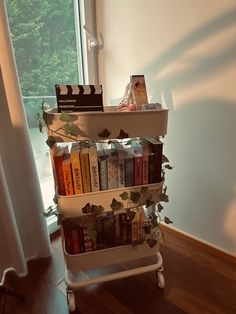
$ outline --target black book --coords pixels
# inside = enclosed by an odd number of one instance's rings
[[[162,181],[162,171],[161,173],[162,167],[162,159],[163,143],[158,139],[154,137],[142,137],[141,140],[142,141],[148,144],[149,148],[150,148],[150,152],[154,154],[153,158],[151,153],[149,156],[149,161],[151,161],[151,163],[149,166],[150,171],[149,175],[149,183],[157,183]],[[153,166],[152,164],[153,162]]]

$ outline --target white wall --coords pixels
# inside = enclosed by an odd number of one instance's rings
[[[236,253],[236,197],[235,193],[236,179],[236,33],[236,0],[145,0],[96,0],[97,16],[97,33],[103,35],[104,47],[99,52],[100,83],[104,86],[104,104],[118,104],[131,74],[144,74],[148,91],[149,101],[161,101],[170,109],[169,118],[168,135],[165,140],[164,152],[171,161],[175,169],[167,174],[167,182],[170,201],[166,207],[166,213],[174,222],[174,227],[190,234],[232,253]]]

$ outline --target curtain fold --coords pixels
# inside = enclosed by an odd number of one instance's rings
[[[43,208],[43,203],[31,144],[19,84],[11,42],[4,1],[0,1],[0,99],[0,202],[0,283],[3,274],[6,269],[14,269],[19,275],[23,275],[27,273],[27,260],[39,257],[48,257],[51,253],[49,238],[46,221],[42,214]]]

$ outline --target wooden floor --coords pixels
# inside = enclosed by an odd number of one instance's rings
[[[152,314],[156,313],[171,314],[189,313],[194,314],[208,313],[229,314],[236,314],[236,262],[234,258],[166,227],[164,227],[165,241],[161,246],[160,251],[164,261],[164,274],[166,285],[165,290],[159,289],[153,272],[79,289],[76,299],[80,310],[76,313],[117,314],[128,314],[132,313],[143,314]],[[21,280],[12,273],[7,279],[7,287],[21,293],[25,294],[25,298],[20,301],[8,296],[4,313],[9,314],[63,314],[68,313],[65,294],[65,281],[60,282],[64,276],[64,263],[61,248],[60,237],[56,237],[52,242],[52,248],[53,256],[51,261],[33,261],[29,263],[29,275]],[[94,276],[101,273],[123,269],[130,267],[132,263],[126,263],[101,270],[86,272],[85,276]],[[141,262],[151,262],[152,258]],[[137,261],[133,264],[137,267]]]

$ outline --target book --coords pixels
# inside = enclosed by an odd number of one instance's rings
[[[103,234],[104,244],[105,248],[107,248],[115,246],[115,225],[114,216],[113,212],[107,212],[106,215],[103,216]]]
[[[83,191],[84,193],[88,193],[91,192],[91,185],[90,172],[89,155],[89,151],[88,147],[87,147],[82,144],[81,146],[80,144],[80,154],[81,168],[83,187]]]
[[[108,188],[108,177],[107,162],[108,156],[106,155],[104,150],[102,149],[97,152],[98,154],[98,168],[99,172],[100,188],[102,190],[107,190]]]
[[[98,157],[96,144],[95,142],[91,142],[88,150],[89,154],[90,175],[91,184],[91,188],[92,192],[99,191],[100,191],[99,172],[98,161]]]
[[[142,166],[143,174],[143,180],[142,184],[145,185],[149,183],[149,179],[148,175],[149,171],[149,147],[147,143],[143,143],[142,147],[143,167]]]
[[[117,157],[118,175],[118,179],[117,184],[118,188],[122,188],[125,187],[125,173],[124,156],[125,154],[123,145],[117,140],[113,140],[111,146],[112,144],[112,148],[117,152]]]
[[[108,182],[108,189],[116,189],[118,186],[118,157],[116,151],[112,149],[108,150],[106,148],[105,153],[106,153],[108,157],[107,160],[107,164]]]
[[[83,252],[87,252],[92,251],[96,249],[96,215],[94,214],[89,214],[87,215],[83,215],[79,217],[79,222],[81,230],[81,239],[83,250]]]
[[[60,146],[55,146],[54,144],[53,151],[53,166],[56,184],[57,184],[57,193],[60,195],[66,195],[65,188],[64,178],[63,171],[63,162],[68,148]]]
[[[142,185],[143,183],[143,159],[142,152],[141,148],[134,148],[133,152],[134,160],[134,184],[135,186]]]
[[[72,254],[77,254],[81,252],[81,248],[80,231],[80,227],[78,223],[78,219],[73,217],[74,218],[63,219],[61,223],[62,225],[63,234],[65,243],[65,249],[67,253]]]
[[[154,164],[148,167],[152,170],[151,171],[150,176],[149,183],[157,183],[162,181],[162,171],[161,173],[162,167],[162,157],[163,143],[158,139],[154,137],[142,137],[141,140],[148,144],[151,152],[152,153],[154,154],[154,157],[149,158],[150,161]]]
[[[70,195],[74,195],[73,177],[72,176],[71,159],[69,154],[66,154],[62,163],[63,173],[64,182],[65,194],[66,196]]]
[[[74,194],[81,194],[83,193],[83,189],[82,174],[80,160],[80,145],[77,141],[76,143],[72,143],[71,152],[70,150],[71,162],[72,174],[73,178],[74,188]]]
[[[126,187],[133,186],[134,184],[134,162],[133,149],[131,148],[125,148],[125,158],[124,162],[125,166],[125,185]]]

